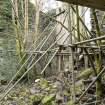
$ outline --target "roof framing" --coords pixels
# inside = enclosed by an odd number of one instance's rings
[[[105,0],[58,0],[56,1],[68,2],[66,3],[77,5],[84,6],[97,9],[104,11],[105,11]]]

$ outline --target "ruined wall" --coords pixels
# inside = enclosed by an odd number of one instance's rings
[[[16,46],[15,41],[13,37],[6,35],[2,33],[0,33],[0,79],[2,79],[1,76],[5,79],[8,80],[10,80],[13,76],[16,71],[16,67],[18,60],[17,61]]]

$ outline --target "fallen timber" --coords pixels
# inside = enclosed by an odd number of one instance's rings
[[[56,1],[68,2],[66,3],[77,5],[84,6],[92,8],[97,9],[104,11],[105,9],[105,0],[58,0]]]
[[[105,72],[105,67],[104,67],[94,80],[93,80],[87,88],[83,93],[82,95],[81,93],[81,95],[77,101],[76,104],[79,103],[79,102],[87,92],[96,82],[101,75]]]
[[[67,56],[71,56],[71,53],[69,52],[61,52],[60,54],[60,52],[55,55],[57,56],[61,56],[59,55]],[[42,54],[46,51],[36,51],[34,52],[25,52],[28,54],[33,53],[33,55],[37,53]],[[76,52],[72,52],[75,53],[73,54],[79,55],[81,54]],[[94,53],[89,53],[89,55],[94,55]],[[85,53],[81,53],[83,55],[88,55]],[[50,56],[51,54],[52,56],[51,52],[48,52]],[[99,52],[94,52],[97,54],[99,54]],[[105,55],[105,52],[103,52],[104,53]]]
[[[105,35],[103,36],[99,36],[101,37],[94,38],[87,40],[86,40],[79,42],[73,44],[76,45],[77,45],[86,43],[99,40],[105,40]]]
[[[63,45],[65,44],[61,44],[56,46],[60,48],[61,46],[63,48],[62,51],[63,52],[59,52],[55,55],[58,56],[62,55],[67,56],[71,56],[71,53],[65,50],[63,50],[69,47],[74,48],[82,48],[82,49],[86,48],[90,49],[94,49],[96,54],[97,54],[101,53],[97,50],[99,49],[100,51],[100,49],[104,51],[102,52],[105,53],[104,49],[105,51],[105,45],[95,46],[93,46],[89,45],[91,46],[87,45],[75,45],[75,44],[80,43],[85,43],[89,41],[89,42],[92,41],[92,39],[88,40],[86,40],[84,41],[78,42],[74,44],[73,45],[69,44],[65,45],[67,44]],[[42,54],[46,51],[39,51],[35,50],[37,51],[26,51],[23,53],[29,54],[33,54],[33,55],[37,53]],[[56,48],[48,51],[47,52],[50,56],[52,52],[56,50]],[[77,54],[81,54],[80,53],[74,52],[72,53],[79,55]],[[91,53],[90,51],[89,55],[93,55],[95,53]],[[86,55],[86,53],[82,53],[84,55]],[[96,38],[94,39],[93,40],[94,40],[98,39]]]

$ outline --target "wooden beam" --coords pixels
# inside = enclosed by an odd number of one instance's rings
[[[66,3],[77,5],[84,6],[97,9],[104,11],[105,9],[105,0],[58,0],[56,1],[68,2]]]

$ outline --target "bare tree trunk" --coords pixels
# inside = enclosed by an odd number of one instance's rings
[[[21,4],[22,14],[23,19],[24,17],[24,2],[25,1],[21,0]]]
[[[19,17],[18,10],[18,0],[15,0],[15,7],[17,19]]]
[[[42,0],[35,0],[35,9],[36,7],[35,16],[35,32],[33,38],[33,42],[36,41],[39,33],[39,28],[38,30],[39,23],[40,11],[42,7]]]
[[[18,21],[19,17],[18,4],[18,0],[12,0],[12,6],[13,4],[12,13],[12,19],[14,28],[14,32],[15,32],[17,38],[16,41],[16,45],[17,53],[21,59],[22,54],[21,53],[22,44],[20,43],[22,43],[20,39],[21,39],[19,31],[19,19]]]
[[[12,20],[14,24],[15,22],[15,15],[13,7],[12,9]],[[12,0],[13,5],[14,4],[14,0]],[[14,8],[14,5],[13,6]]]
[[[25,50],[28,50],[28,36],[29,38],[28,33],[28,4],[29,0],[25,0],[25,11],[24,24],[24,30],[25,34],[24,39],[24,44]]]

